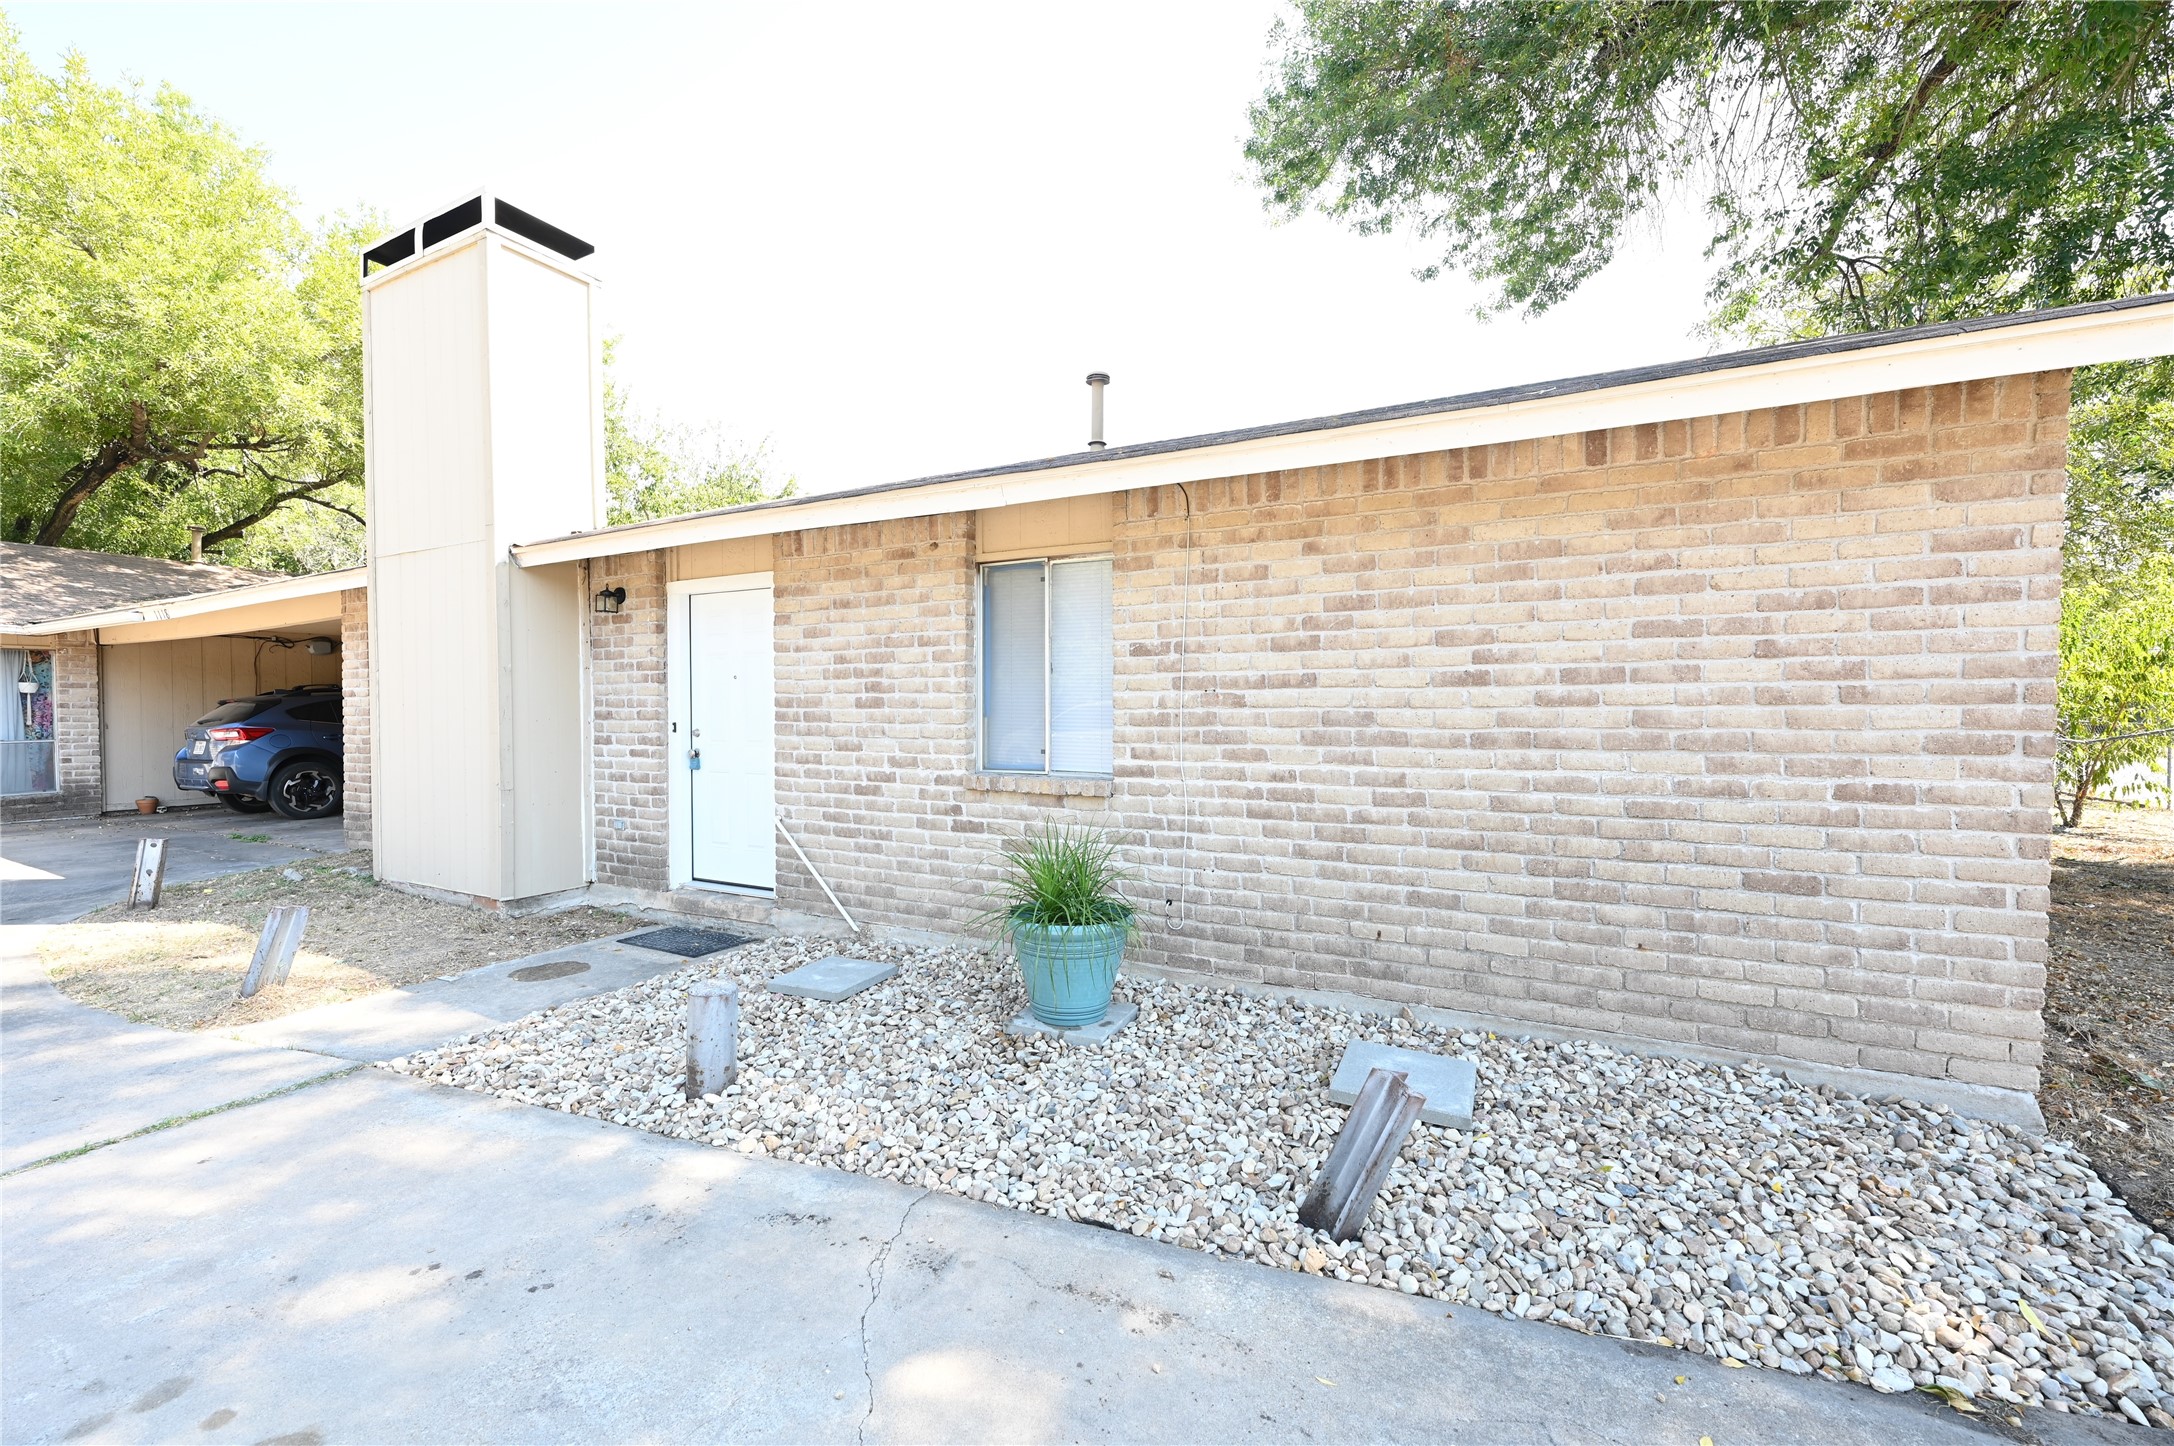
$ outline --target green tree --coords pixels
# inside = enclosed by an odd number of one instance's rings
[[[2162,358],[2147,363],[2087,368],[2079,372],[2073,394],[2064,575],[2069,584],[2131,576],[2154,559],[2174,557],[2174,359]]]
[[[1738,3],[1650,4],[1643,0],[1301,0],[1299,24],[1278,27],[1279,73],[1254,108],[1246,154],[1273,205],[1290,211],[1317,205],[1369,232],[1407,225],[1443,244],[1443,261],[1492,285],[1494,306],[1545,310],[1607,264],[1631,228],[1681,188],[1704,194],[1712,220],[1714,325],[1729,333],[1770,338],[1878,328],[2137,293],[2174,273],[2174,32],[2164,0],[1742,0]]]
[[[1885,328],[2148,293],[2174,278],[2174,23],[2166,0],[1741,0],[1659,5],[1637,0],[1300,0],[1297,23],[1276,28],[1277,71],[1252,111],[1247,157],[1272,209],[1319,208],[1367,233],[1407,228],[1440,244],[1439,269],[1462,268],[1489,288],[1483,311],[1544,312],[1608,264],[1629,234],[1681,193],[1703,197],[1710,223],[1710,332],[1757,341]],[[2132,732],[2169,688],[2163,560],[2174,546],[2174,366],[2164,360],[2082,369],[2073,396],[2061,701],[2063,732],[2075,736]],[[2110,744],[2072,747],[2062,760],[2066,798],[2084,798],[2129,757]]]
[[[2056,789],[2067,825],[2080,824],[2086,803],[2094,797],[2128,800],[2140,789],[2109,786],[2118,771],[2130,764],[2151,764],[2165,757],[2169,739],[2157,730],[2174,729],[2174,557],[2159,556],[2122,579],[2092,578],[2063,588],[2058,709],[2062,734],[2072,741],[2060,752]]]
[[[294,220],[292,198],[266,177],[263,157],[169,86],[153,92],[98,84],[81,55],[69,55],[55,76],[37,70],[12,27],[0,18],[0,527],[10,539],[184,557],[190,525],[203,526],[226,561],[297,568],[359,557],[362,467],[359,304],[354,255],[379,224],[369,216],[341,216],[310,230]]]
[[[793,494],[796,484],[791,478],[775,484],[767,477],[765,449],[742,447],[720,436],[713,428],[693,428],[638,411],[615,374],[618,337],[605,341],[604,411],[606,467],[610,501],[609,522],[615,525],[716,509]]]

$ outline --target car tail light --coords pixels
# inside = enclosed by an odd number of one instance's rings
[[[215,743],[228,744],[247,743],[268,735],[276,730],[268,727],[220,727],[207,730],[207,737]]]

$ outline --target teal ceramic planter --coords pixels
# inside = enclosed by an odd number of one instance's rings
[[[1034,1018],[1055,1028],[1076,1028],[1099,1022],[1108,1011],[1128,929],[1121,923],[1081,926],[1047,926],[1015,922],[1010,926],[1018,963]]]

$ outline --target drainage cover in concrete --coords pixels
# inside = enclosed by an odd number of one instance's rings
[[[566,977],[589,971],[591,967],[588,963],[576,960],[561,960],[526,967],[512,971],[508,977],[514,981],[525,982],[543,981]]]
[[[1473,1061],[1364,1041],[1351,1041],[1332,1076],[1328,1093],[1332,1102],[1352,1104],[1368,1074],[1376,1068],[1405,1071],[1411,1091],[1426,1098],[1420,1117],[1422,1122],[1462,1129],[1471,1128],[1477,1068]]]
[[[837,1002],[896,975],[898,971],[896,964],[832,955],[772,978],[766,986],[772,992],[830,1002]]]
[[[677,927],[666,927],[624,937],[619,942],[690,958],[700,957],[755,942],[750,938],[724,932]]]

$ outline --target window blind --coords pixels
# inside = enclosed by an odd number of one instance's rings
[[[1045,733],[1047,615],[1044,564],[1037,562],[988,567],[984,571],[983,693],[985,766],[993,769],[1039,771],[1046,769]]]
[[[1113,564],[1108,558],[1050,564],[1049,769],[1054,772],[1111,773],[1113,757],[1113,665],[1112,610]]]

